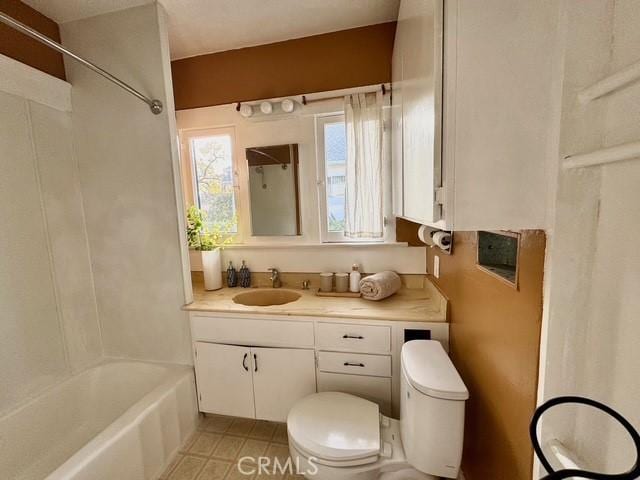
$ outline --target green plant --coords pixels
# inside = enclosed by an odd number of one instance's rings
[[[218,249],[222,249],[229,244],[233,243],[234,237],[222,231],[217,225],[212,231],[207,230],[201,235],[199,241],[199,250],[205,251],[209,251]]]
[[[194,205],[191,205],[187,211],[187,232],[188,246],[191,248],[199,249],[201,240],[201,236],[206,218],[206,212],[198,208]]]
[[[234,229],[237,223],[235,215],[229,220],[225,222],[219,222],[210,227],[206,226],[207,215],[205,211],[191,205],[187,212],[187,235],[189,247],[198,250],[205,251],[209,251],[224,247],[234,242],[235,237],[228,233]]]

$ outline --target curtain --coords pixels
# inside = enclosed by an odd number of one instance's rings
[[[345,117],[347,140],[347,156],[345,204],[346,211],[345,226],[345,236],[350,238],[371,239],[378,239],[383,237],[383,215],[382,152],[383,148],[382,135],[383,127],[381,98],[374,93],[349,95],[345,97]]]

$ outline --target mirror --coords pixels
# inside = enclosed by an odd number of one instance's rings
[[[301,224],[299,208],[298,155],[298,144],[281,145],[246,148],[246,158],[248,163],[252,236],[290,236],[301,235]]]

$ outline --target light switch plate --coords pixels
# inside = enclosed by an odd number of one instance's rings
[[[433,274],[435,278],[439,278],[440,276],[440,259],[438,255],[434,255],[433,268]]]

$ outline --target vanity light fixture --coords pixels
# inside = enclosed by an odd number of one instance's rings
[[[273,110],[273,106],[271,102],[265,101],[260,104],[260,109],[262,113],[267,114],[271,114]]]

